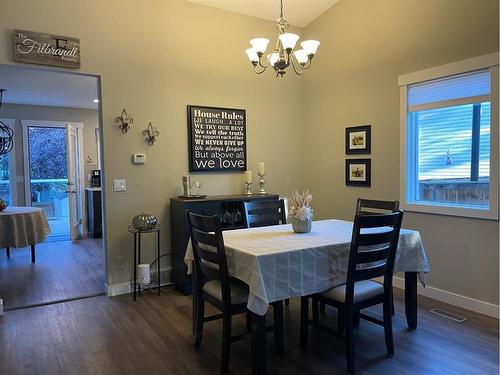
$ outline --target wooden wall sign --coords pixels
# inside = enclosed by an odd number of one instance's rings
[[[79,69],[80,67],[80,42],[78,38],[54,35],[43,33],[21,30],[14,30],[13,40],[14,44],[14,59],[16,62],[37,64]]]
[[[190,172],[234,171],[245,171],[247,168],[246,153],[246,111],[242,109],[233,109],[212,107],[192,106],[187,106],[189,137],[189,168]]]

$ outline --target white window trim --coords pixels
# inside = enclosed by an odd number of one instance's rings
[[[400,87],[400,197],[401,207],[406,211],[486,219],[498,220],[499,204],[498,196],[499,172],[499,89],[498,85],[499,79],[499,52],[485,55],[403,75],[398,78],[398,83]],[[408,85],[432,80],[445,77],[485,69],[490,69],[491,75],[491,135],[490,160],[489,209],[482,209],[475,207],[459,207],[436,203],[409,203],[407,197],[407,173],[409,166],[407,162],[407,115],[408,111],[407,98]]]

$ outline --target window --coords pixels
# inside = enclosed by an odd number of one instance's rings
[[[421,75],[421,81],[414,81],[402,86],[402,162],[402,184],[401,199],[403,208],[413,211],[497,219],[497,201],[497,173],[498,145],[492,143],[496,138],[498,123],[494,127],[497,110],[497,102],[493,97],[497,89],[493,75],[497,76],[498,68],[486,68],[469,72],[447,75],[442,78],[425,79],[425,74]]]

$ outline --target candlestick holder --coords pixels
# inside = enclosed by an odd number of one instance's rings
[[[252,195],[252,182],[246,182],[245,180],[246,188],[246,194],[248,195]]]
[[[259,177],[260,177],[259,182],[260,189],[258,194],[263,195],[267,194],[265,188],[265,178],[264,180],[265,173],[258,173]]]

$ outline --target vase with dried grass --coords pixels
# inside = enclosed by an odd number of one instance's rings
[[[293,190],[290,200],[289,207],[289,216],[294,232],[299,233],[308,233],[311,231],[313,214],[313,210],[311,206],[312,196],[307,189],[300,192],[297,190]]]

